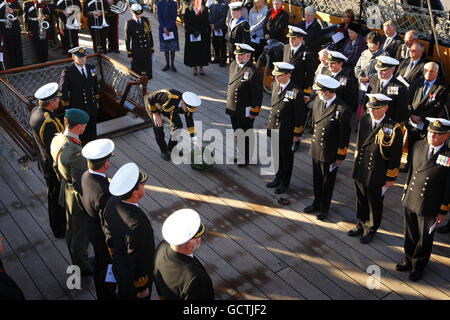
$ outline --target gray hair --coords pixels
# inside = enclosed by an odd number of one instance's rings
[[[321,50],[318,52],[319,57],[322,55],[328,55],[328,50],[325,48]]]
[[[314,7],[312,6],[307,6],[305,9],[305,14],[314,14],[315,16],[316,11]]]
[[[397,24],[391,19],[390,19],[384,23],[383,22],[383,26],[391,26],[395,28],[396,29],[398,28]]]

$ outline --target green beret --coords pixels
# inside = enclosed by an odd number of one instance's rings
[[[65,116],[70,122],[80,124],[86,124],[88,123],[90,119],[88,113],[82,110],[74,108],[70,108],[72,109],[67,109],[65,113]]]

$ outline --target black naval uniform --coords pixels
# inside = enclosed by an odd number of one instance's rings
[[[49,111],[41,107],[36,107],[31,111],[30,121],[30,125],[32,129],[34,139],[39,149],[38,161],[39,169],[45,180],[47,186],[48,200],[48,207],[50,226],[55,237],[60,238],[64,238],[66,227],[66,210],[58,204],[58,202],[60,191],[60,183],[53,168],[53,160],[50,151],[50,145],[55,134],[64,131],[64,127],[60,121],[51,110]]]
[[[55,0],[56,6],[55,11],[58,17],[58,30],[60,35],[63,48],[64,54],[71,56],[71,54],[67,51],[75,47],[78,47],[79,42],[78,31],[77,29],[69,29],[66,25],[68,17],[65,15],[64,10],[68,7],[73,6],[77,6],[81,12],[81,5],[80,0]]]
[[[408,101],[407,88],[398,80],[393,76],[385,86],[381,89],[381,82],[377,74],[375,74],[370,77],[369,82],[369,86],[367,92],[372,94],[375,93],[381,93],[387,96],[393,100],[389,102],[389,107],[386,113],[388,117],[397,123],[406,124],[408,121],[408,109],[407,105]]]
[[[90,118],[89,122],[83,134],[80,138],[84,145],[96,138],[97,134],[96,126],[97,120],[97,105],[99,97],[97,82],[96,69],[94,65],[85,64],[87,75],[87,79],[77,68],[74,62],[62,71],[60,79],[60,88],[62,95],[62,106],[66,108],[78,108],[88,113]]]
[[[263,28],[264,35],[268,34],[270,37],[270,39],[273,39],[279,42],[286,43],[286,36],[287,32],[286,31],[288,26],[289,20],[289,15],[283,8],[272,21],[271,16],[273,9],[269,9],[266,16],[264,23]]]
[[[149,19],[141,16],[140,19],[140,23],[133,19],[127,20],[124,27],[125,33],[125,39],[127,55],[133,59],[131,63],[131,69],[140,75],[146,75],[150,80],[152,77],[152,56],[154,52],[154,44],[151,29],[151,25]]]
[[[106,49],[106,41],[107,27],[102,27],[103,21],[103,16],[102,14],[95,19],[94,13],[102,10],[102,1],[103,3],[104,13],[106,17],[110,10],[109,4],[107,0],[86,0],[83,6],[83,14],[87,19],[87,23],[92,39],[93,44],[94,52],[97,53],[99,49],[105,54],[107,53]]]
[[[164,125],[158,127],[155,123],[153,126],[156,141],[162,153],[171,152],[174,147],[178,144],[178,137],[174,137],[173,135],[176,130],[184,127],[179,114],[184,114],[187,128],[191,137],[195,136],[195,130],[193,116],[192,112],[185,113],[181,106],[182,93],[174,89],[164,89],[162,90],[154,91],[147,95],[145,99],[146,101],[147,111],[152,121],[153,121],[153,113],[158,113],[162,116],[164,116],[170,121],[171,131],[168,145],[165,140]]]
[[[119,14],[110,11],[107,13],[105,13],[106,21],[109,26],[107,31],[108,45],[108,52],[119,52],[119,37],[118,32],[119,18]],[[120,0],[113,0],[113,4],[118,4],[116,3]]]
[[[174,251],[166,241],[162,241],[159,245],[156,251],[154,276],[156,289],[161,300],[214,300],[214,293],[213,284],[211,279],[199,260],[194,256],[185,255]]]
[[[426,138],[417,142],[413,147],[412,162],[409,169],[402,201],[405,208],[404,231],[404,240],[405,260],[412,264],[412,269],[420,272],[424,270],[429,260],[432,250],[434,231],[429,235],[430,227],[435,223],[437,214],[447,214],[450,207],[450,149],[447,142],[432,156],[427,160],[429,149],[429,145]]]
[[[151,294],[153,279],[155,248],[152,225],[146,215],[138,205],[127,203],[123,201],[118,197],[113,196],[108,201],[106,206],[105,215],[107,226],[112,238],[113,252],[113,273],[117,282],[119,290],[119,299],[136,299],[136,293],[149,289],[148,300]]]
[[[34,3],[33,0],[29,0],[24,2],[25,27],[28,31],[31,37],[39,62],[46,62],[48,59],[48,33],[53,25],[54,8],[52,4],[44,3]],[[44,20],[49,23],[49,29],[45,30],[40,28],[40,21],[38,21],[38,17],[40,10],[44,16]]]
[[[230,61],[234,61],[235,57],[234,52],[236,48],[234,43],[241,43],[250,44],[250,27],[248,22],[242,16],[238,21],[231,30],[231,22],[234,20],[230,20],[230,24],[228,28],[229,41],[228,42],[228,53]]]
[[[302,90],[291,79],[282,91],[279,84],[275,82],[273,87],[271,101],[271,111],[268,120],[268,129],[279,129],[279,140],[274,140],[273,136],[269,130],[268,135],[272,137],[272,144],[279,142],[279,166],[274,180],[282,187],[288,187],[290,183],[293,167],[294,158],[293,143],[294,136],[300,137],[303,131],[303,127],[306,119],[306,108],[304,102]]]
[[[234,61],[230,64],[229,71],[228,89],[227,98],[226,112],[230,117],[233,130],[241,129],[245,132],[249,129],[253,129],[254,120],[246,116],[246,112],[250,115],[257,116],[259,113],[263,97],[263,81],[259,72],[253,64],[250,59],[241,69],[236,61]],[[245,137],[245,163],[248,164],[250,159],[249,138]],[[251,108],[247,112],[246,108]]]
[[[291,75],[291,80],[302,90],[304,94],[310,94],[315,74],[314,66],[315,62],[313,57],[308,49],[302,43],[294,54],[289,43],[284,46],[283,61],[289,63],[295,67]]]
[[[352,176],[354,180],[356,199],[356,206],[358,225],[357,227],[363,229],[363,235],[374,234],[378,229],[381,223],[382,218],[383,204],[382,188],[387,181],[395,181],[397,176],[402,153],[402,149],[403,137],[401,127],[399,126],[385,115],[384,119],[377,125],[373,128],[373,122],[370,114],[366,114],[359,120],[358,133],[356,143],[356,150]]]
[[[448,87],[445,82],[437,78],[434,83],[428,89],[424,95],[424,87],[425,79],[422,77],[413,81],[408,90],[409,98],[408,108],[409,110],[409,116],[414,115],[419,116],[424,124],[422,129],[417,128],[410,123],[407,123],[408,147],[408,155],[412,153],[412,148],[415,142],[427,136],[428,121],[426,117],[440,117],[444,112],[444,108],[446,108],[446,102],[448,94]],[[410,156],[408,156],[408,163],[410,159]]]
[[[354,74],[353,68],[350,68],[343,65],[341,70],[336,74],[333,75],[329,69],[325,74],[340,82],[340,86],[335,90],[336,95],[345,102],[346,105],[353,111],[357,109],[358,84],[358,82]]]
[[[104,210],[106,206],[107,200],[112,196],[109,192],[109,182],[107,177],[90,171],[86,169],[81,178],[81,201],[88,215],[88,232],[89,240],[93,247],[95,260],[93,268],[94,284],[95,284],[97,300],[108,300],[115,299],[115,289],[116,285],[105,281],[108,266],[112,261],[109,248],[107,246],[105,234],[104,230],[106,225],[105,220],[105,214]]]
[[[334,100],[325,110],[325,102],[318,98],[316,98],[313,106],[312,115],[313,134],[309,154],[311,155],[313,163],[314,197],[313,207],[323,213],[328,213],[331,201],[335,181],[338,168],[335,168],[331,173],[329,170],[331,165],[337,160],[344,160],[346,156],[351,132],[351,109],[336,95]]]
[[[3,0],[0,4],[0,35],[1,35],[8,60],[10,69],[11,68],[23,66],[23,58],[21,36],[21,32],[20,23],[18,17],[22,16],[23,11],[19,4],[18,0],[12,0],[8,1],[9,7],[15,12],[11,13],[15,18],[10,22],[10,27],[6,28],[7,23],[5,20],[7,13],[5,13],[6,7],[6,0]]]

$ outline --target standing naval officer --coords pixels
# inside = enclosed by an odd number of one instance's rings
[[[278,139],[275,139],[269,130],[268,134],[271,138],[272,146],[278,143],[278,170],[274,180],[265,185],[270,188],[278,187],[275,191],[276,194],[285,192],[290,183],[293,168],[294,156],[294,144],[299,141],[303,131],[303,126],[306,119],[306,109],[301,88],[295,82],[291,80],[291,74],[294,70],[294,66],[285,62],[274,62],[274,69],[272,73],[276,79],[272,89],[271,106],[271,110],[268,121],[268,130],[279,129]]]
[[[106,173],[111,166],[111,157],[113,156],[114,142],[109,139],[98,139],[88,143],[83,147],[82,152],[83,157],[87,159],[87,165],[88,169],[82,174],[81,181],[81,202],[88,215],[87,229],[89,240],[93,247],[94,251],[94,257],[93,274],[97,300],[111,300],[115,299],[115,284],[105,281],[108,265],[112,263],[110,253],[113,249],[107,247],[107,240],[105,234],[105,209],[107,200],[111,197],[109,190],[109,182]]]
[[[244,146],[239,149],[237,158],[235,159],[239,167],[243,167],[249,164],[251,158],[250,145],[250,136],[253,136],[253,132],[246,132],[253,129],[254,120],[259,113],[263,97],[263,81],[259,72],[253,64],[251,59],[251,55],[254,50],[250,45],[242,43],[236,43],[236,48],[234,52],[236,59],[230,64],[228,86],[226,112],[230,117],[232,127],[234,131],[241,129],[246,133]]]
[[[138,299],[149,300],[152,288],[155,252],[154,238],[152,225],[144,212],[139,205],[139,201],[145,194],[144,186],[148,178],[147,174],[141,172],[135,163],[127,163],[120,168],[113,177],[110,183],[109,190],[112,196],[107,202],[105,213],[107,227],[112,238],[113,259],[112,270],[118,285],[118,291],[119,299],[130,300]]]
[[[164,240],[160,243],[156,251],[154,275],[156,288],[161,300],[214,300],[214,295],[213,282],[199,260],[194,256],[194,252],[198,249],[201,243],[201,238],[204,234],[206,229],[200,218],[199,214],[195,210],[186,208],[176,211],[169,216],[165,221],[162,228],[162,235]]]
[[[368,113],[363,116],[359,122],[356,144],[355,160],[352,175],[354,182],[356,197],[356,214],[358,222],[356,227],[348,232],[348,236],[357,236],[362,235],[360,242],[366,244],[372,240],[381,223],[382,218],[384,194],[388,188],[392,187],[396,179],[401,158],[403,138],[401,126],[386,116],[386,112],[389,107],[389,103],[392,99],[382,94],[367,94],[370,99],[366,105],[368,109]]]
[[[404,259],[396,267],[396,271],[411,271],[408,278],[412,281],[418,281],[421,277],[430,257],[432,251],[433,239],[436,226],[444,222],[450,207],[450,148],[446,141],[450,136],[450,121],[445,119],[427,117],[429,122],[427,139],[420,140],[415,143],[412,150],[412,159],[404,189],[402,201],[405,208],[404,229]]]
[[[184,113],[187,129],[193,141],[196,144],[197,138],[194,125],[193,114],[201,104],[201,100],[196,94],[189,92],[182,93],[174,89],[161,89],[163,90],[154,91],[148,94],[144,99],[146,106],[147,112],[150,118],[153,122],[153,129],[157,143],[160,149],[162,158],[167,161],[171,160],[171,153],[173,149],[178,143],[177,129],[183,128],[183,124],[179,115]],[[169,120],[171,128],[170,138],[167,144],[165,138],[162,116]]]
[[[61,95],[58,89],[58,84],[55,82],[40,87],[35,93],[39,105],[32,110],[30,117],[30,124],[34,139],[39,149],[38,162],[38,166],[40,171],[43,176],[47,186],[48,200],[48,209],[50,226],[56,239],[65,237],[66,221],[65,209],[58,204],[60,188],[60,183],[53,168],[53,162],[50,150],[50,145],[55,134],[60,133],[64,131],[64,126],[56,116],[53,111],[58,108]]]
[[[131,62],[131,69],[140,75],[146,75],[150,80],[152,77],[152,59],[154,51],[154,45],[149,18],[141,16],[143,11],[142,6],[136,3],[131,6],[131,11],[133,18],[125,22],[124,30],[125,34],[125,39],[127,54]]]
[[[76,265],[80,267],[82,275],[88,275],[92,274],[91,266],[88,257],[87,248],[88,250],[89,242],[87,231],[87,216],[80,199],[81,186],[80,182],[82,173],[87,169],[86,161],[82,156],[82,146],[79,136],[84,131],[89,120],[89,115],[85,112],[79,109],[72,108],[66,110],[64,120],[65,129],[63,133],[59,133],[53,138],[50,149],[53,161],[53,165],[61,184],[59,204],[66,209],[66,217],[67,221],[66,234],[66,240],[73,265]]]
[[[63,70],[60,77],[60,89],[62,93],[62,107],[78,108],[88,113],[90,120],[83,135],[80,137],[83,144],[85,144],[95,139],[97,135],[97,131],[96,127],[99,95],[98,91],[96,69],[94,65],[86,64],[87,49],[81,47],[77,47],[70,50],[69,51],[72,55],[74,62]]]
[[[336,95],[335,91],[340,85],[339,81],[325,75],[318,75],[316,82],[313,88],[317,92],[317,96],[314,102],[312,113],[313,134],[309,153],[312,157],[313,167],[314,202],[303,210],[307,213],[319,212],[317,219],[322,220],[327,217],[330,205],[336,177],[339,165],[342,163],[346,156],[351,132],[351,109]]]

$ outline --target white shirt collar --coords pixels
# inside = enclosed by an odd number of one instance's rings
[[[441,148],[445,143],[442,144],[438,146],[434,147],[433,146],[429,145],[428,153],[430,153],[432,147],[433,148],[434,148],[434,154],[436,154]]]
[[[290,78],[287,83],[283,85],[281,83],[280,86],[282,92],[287,86],[290,82]]]
[[[334,77],[339,74],[342,70],[342,67],[338,72],[334,73],[332,73],[332,77]]]
[[[301,43],[296,47],[292,47],[291,45],[291,52],[293,49],[294,53],[295,54],[302,45],[302,43]]]
[[[375,127],[377,127],[384,119],[386,115],[382,115],[384,116],[380,119],[378,120],[374,120],[372,117],[372,128],[375,121]]]
[[[396,31],[395,33],[392,37],[388,37],[386,38],[392,39],[396,37],[397,33]]]
[[[139,207],[140,207],[138,203],[132,203],[122,200],[121,201],[121,202],[132,205]]]
[[[73,133],[68,131],[68,129],[67,127],[63,133],[65,135],[69,137],[72,137],[79,141],[80,141],[80,140],[79,136]]]
[[[390,81],[393,77],[393,74],[389,79],[385,80],[380,80],[382,85],[383,85],[383,89],[386,85],[386,84],[390,82]]]
[[[94,171],[90,169],[87,170],[92,174],[101,176],[105,178],[107,178],[106,174]]]
[[[87,72],[85,64],[83,67],[78,66],[75,62],[75,65],[81,74],[83,74],[82,70],[83,72],[83,69],[85,73],[87,76]]]
[[[336,95],[334,95],[334,97],[330,99],[326,102],[325,108],[328,108],[332,102],[336,99]]]

